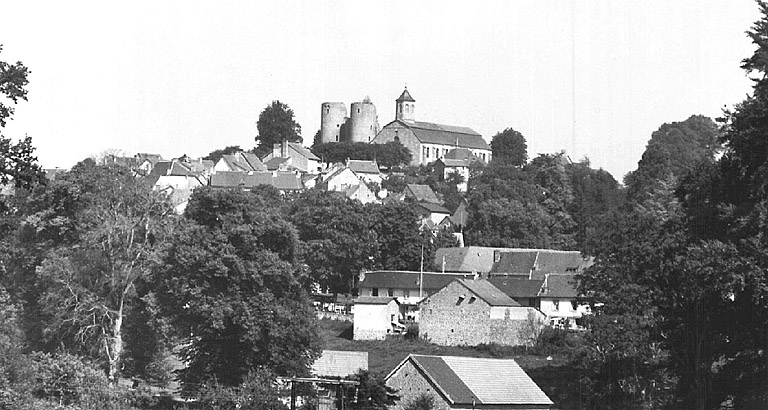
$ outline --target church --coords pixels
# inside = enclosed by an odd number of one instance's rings
[[[481,135],[470,128],[415,121],[415,100],[411,95],[406,87],[396,102],[396,119],[383,127],[371,143],[383,144],[393,141],[399,141],[410,150],[413,156],[411,165],[426,165],[444,157],[450,151],[456,148],[466,148],[483,161],[487,163],[491,161],[491,148]]]

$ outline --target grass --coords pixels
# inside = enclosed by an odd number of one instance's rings
[[[400,337],[394,337],[381,341],[352,341],[352,323],[332,320],[321,320],[321,336],[324,342],[324,348],[330,350],[353,351],[367,351],[369,356],[369,371],[384,376],[410,354],[504,358],[513,358],[555,403],[555,408],[566,410],[580,408],[579,390],[576,381],[576,371],[569,365],[568,352],[573,346],[561,346],[549,345],[540,350],[544,354],[534,354],[522,347],[516,347],[492,345],[483,345],[475,347],[463,346],[441,346],[418,339],[407,339]]]

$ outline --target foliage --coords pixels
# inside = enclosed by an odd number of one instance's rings
[[[41,290],[38,301],[45,324],[44,337],[50,341],[63,344],[74,351],[102,359],[108,364],[110,380],[116,379],[124,354],[124,323],[129,312],[140,304],[137,292],[149,273],[150,265],[156,246],[165,233],[167,217],[172,211],[165,198],[153,192],[122,167],[97,166],[92,160],[86,160],[76,166],[42,194],[41,203],[42,209],[29,218],[24,229],[41,233],[38,240],[49,244],[44,260],[37,270],[37,285]]]
[[[232,146],[228,146],[222,149],[218,149],[211,152],[202,158],[205,160],[210,160],[214,162],[214,164],[218,162],[224,155],[227,155],[242,151],[241,147],[238,145],[234,145]]]
[[[213,377],[225,386],[239,386],[252,368],[263,366],[279,375],[304,375],[320,351],[316,318],[305,290],[299,285],[303,271],[294,263],[300,245],[295,229],[271,208],[265,208],[257,194],[235,190],[220,191],[200,188],[194,192],[186,213],[187,220],[180,224],[173,241],[169,244],[156,277],[158,299],[163,310],[171,319],[177,337],[184,342],[182,352],[188,367],[179,373],[187,390]]]
[[[493,136],[490,144],[492,151],[492,161],[501,162],[514,166],[521,166],[525,165],[528,159],[526,139],[521,133],[511,128],[507,128]]]
[[[260,157],[272,150],[274,144],[279,144],[284,141],[291,142],[302,142],[301,127],[294,119],[294,112],[288,105],[276,100],[275,100],[260,113],[257,123],[258,136],[255,139],[257,144],[256,150]]]
[[[349,201],[341,193],[311,190],[304,193],[293,201],[289,209],[290,220],[299,232],[299,237],[303,242],[303,260],[309,267],[310,277],[324,289],[328,289],[333,293],[349,293],[355,288],[354,277],[363,269],[371,269],[378,256],[378,236],[371,226],[370,210],[357,201]]]
[[[357,387],[357,400],[348,404],[347,408],[354,410],[384,410],[393,405],[399,400],[395,390],[386,385],[382,375],[373,374],[366,370],[359,370],[352,378],[360,383]]]
[[[426,393],[421,393],[410,401],[404,406],[404,410],[432,410],[435,408],[434,397]]]
[[[546,209],[547,214],[552,218],[548,227],[551,247],[557,249],[573,249],[576,244],[575,238],[578,227],[570,212],[575,200],[572,184],[566,167],[570,162],[563,152],[554,155],[542,154],[532,160],[525,168],[526,172],[530,174],[536,186],[542,188],[542,196],[538,202]]]
[[[207,409],[218,410],[240,409],[245,410],[264,410],[287,409],[287,406],[280,401],[274,375],[267,369],[260,367],[247,373],[242,383],[236,386],[225,386],[220,384],[215,380],[202,384],[194,398]]]
[[[25,87],[28,85],[28,76],[30,73],[29,69],[20,62],[10,64],[0,60],[0,92],[5,98],[10,99],[14,105],[20,100],[27,100],[27,91]],[[10,106],[5,102],[0,101],[0,128],[5,127],[7,120],[14,114],[14,107]],[[2,52],[2,45],[0,45],[0,52]]]
[[[376,160],[378,164],[386,168],[408,165],[413,157],[410,151],[398,141],[394,141],[384,144],[373,144],[361,142],[355,143],[333,142],[313,145],[313,152],[325,162],[332,163],[344,162],[348,159],[359,160]]]

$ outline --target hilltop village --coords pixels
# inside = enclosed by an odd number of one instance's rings
[[[13,170],[3,173],[0,278],[0,405],[11,409],[42,408],[54,402],[65,408],[156,409],[217,408],[379,410],[648,408],[673,407],[688,400],[682,392],[708,393],[716,403],[761,403],[763,390],[744,381],[737,393],[716,395],[693,382],[690,365],[707,366],[709,382],[721,380],[720,370],[761,376],[760,326],[739,328],[739,349],[724,354],[712,339],[735,331],[725,322],[764,318],[755,313],[765,282],[757,267],[760,259],[718,236],[717,225],[736,237],[753,234],[745,220],[764,221],[760,208],[711,207],[706,195],[722,195],[718,171],[736,178],[728,155],[719,160],[722,132],[711,119],[697,115],[661,126],[651,137],[645,153],[622,185],[606,171],[592,168],[588,159],[574,162],[563,152],[528,157],[526,138],[511,127],[485,138],[466,124],[448,125],[422,121],[416,114],[416,99],[406,87],[395,100],[395,118],[381,127],[373,101],[320,103],[320,127],[310,148],[304,145],[290,107],[275,100],[260,113],[254,149],[227,146],[201,158],[103,153],[84,160],[69,170],[43,170],[35,163],[31,138],[7,147]],[[678,361],[692,344],[708,345],[713,353]]]

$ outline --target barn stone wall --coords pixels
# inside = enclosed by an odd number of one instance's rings
[[[434,398],[434,405],[433,410],[450,410],[449,404],[446,400],[426,379],[422,372],[414,366],[412,361],[409,360],[395,373],[386,380],[386,385],[396,390],[400,400],[388,408],[391,410],[403,410],[412,401],[422,394],[425,393]]]

